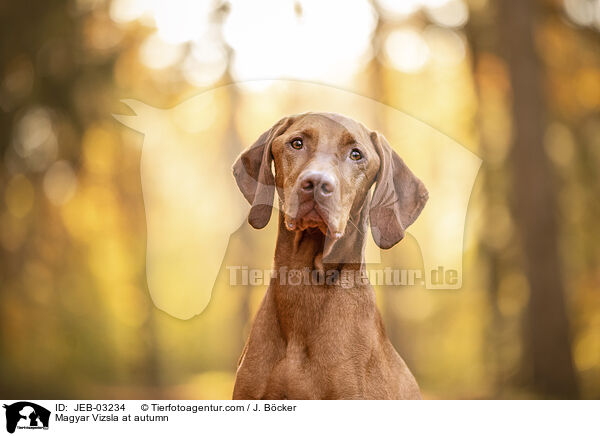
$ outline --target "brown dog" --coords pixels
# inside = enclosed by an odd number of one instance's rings
[[[403,238],[405,229],[417,218],[428,198],[427,190],[392,149],[383,136],[350,119],[336,114],[310,113],[283,118],[267,131],[236,160],[233,169],[238,186],[251,205],[248,222],[257,229],[263,228],[270,220],[275,189],[279,198],[279,230],[275,254],[273,276],[239,361],[233,399],[419,399],[420,392],[415,379],[388,339],[379,313],[376,307],[374,290],[366,278],[364,260],[365,237],[369,219],[375,241],[380,248],[388,249]],[[351,288],[344,284],[343,277],[357,278]],[[292,280],[294,272],[303,272],[302,280]],[[375,184],[372,199],[368,190]]]

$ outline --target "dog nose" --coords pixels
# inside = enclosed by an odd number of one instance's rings
[[[312,171],[304,174],[302,177],[300,183],[301,190],[306,194],[313,194],[316,198],[329,196],[333,193],[336,184],[333,176],[327,173]]]

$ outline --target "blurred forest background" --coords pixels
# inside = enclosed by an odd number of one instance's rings
[[[207,88],[252,79],[289,78],[318,82],[355,92],[402,110],[456,140],[484,160],[470,204],[478,216],[474,247],[465,258],[463,288],[457,291],[378,289],[378,297],[390,337],[413,371],[427,398],[600,398],[600,33],[600,0],[459,0],[251,1],[36,0],[0,2],[0,258],[0,396],[4,398],[230,398],[236,363],[264,287],[249,290],[218,285],[208,308],[193,320],[178,320],[154,308],[149,297],[145,275],[146,228],[139,170],[142,136],[113,120],[111,113],[129,113],[119,100],[130,97],[157,107],[171,107]],[[237,126],[250,109],[234,94],[230,108],[218,112],[225,131],[249,143]]]

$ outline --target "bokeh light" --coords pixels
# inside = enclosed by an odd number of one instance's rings
[[[393,31],[387,36],[385,43],[385,52],[386,58],[391,64],[395,68],[400,71],[408,73],[417,73],[425,66],[429,59],[430,55],[429,47],[420,32],[415,29],[409,28],[401,28]]]

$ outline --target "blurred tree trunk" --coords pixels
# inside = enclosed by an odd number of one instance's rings
[[[574,368],[572,362],[569,326],[565,306],[564,290],[562,286],[558,253],[555,191],[552,185],[552,177],[548,161],[543,147],[545,106],[542,91],[542,75],[534,43],[534,25],[537,1],[498,1],[499,45],[507,60],[513,100],[512,111],[513,141],[511,155],[511,168],[513,180],[513,211],[523,246],[526,270],[530,286],[530,298],[528,308],[528,324],[527,353],[532,360],[534,390],[545,396],[565,398],[576,397],[578,392]]]
[[[507,196],[504,180],[506,176],[504,162],[491,159],[495,145],[491,138],[494,133],[490,132],[484,120],[486,116],[482,107],[482,103],[486,96],[482,94],[480,79],[480,72],[483,54],[496,52],[495,40],[487,37],[492,21],[493,11],[488,7],[484,11],[472,12],[465,28],[467,39],[471,53],[471,64],[475,90],[479,104],[475,119],[479,140],[479,154],[485,164],[480,178],[485,194],[482,199],[483,205],[484,222],[492,222],[494,218],[492,211],[496,208],[505,205]],[[498,305],[499,288],[502,274],[507,262],[501,255],[500,250],[496,247],[489,245],[484,234],[479,240],[478,250],[480,262],[487,268],[486,284],[491,312],[490,326],[486,329],[485,352],[487,359],[486,363],[490,376],[494,380],[495,398],[501,397],[507,386],[515,382],[511,369],[503,361],[508,336],[506,323],[501,314]]]

